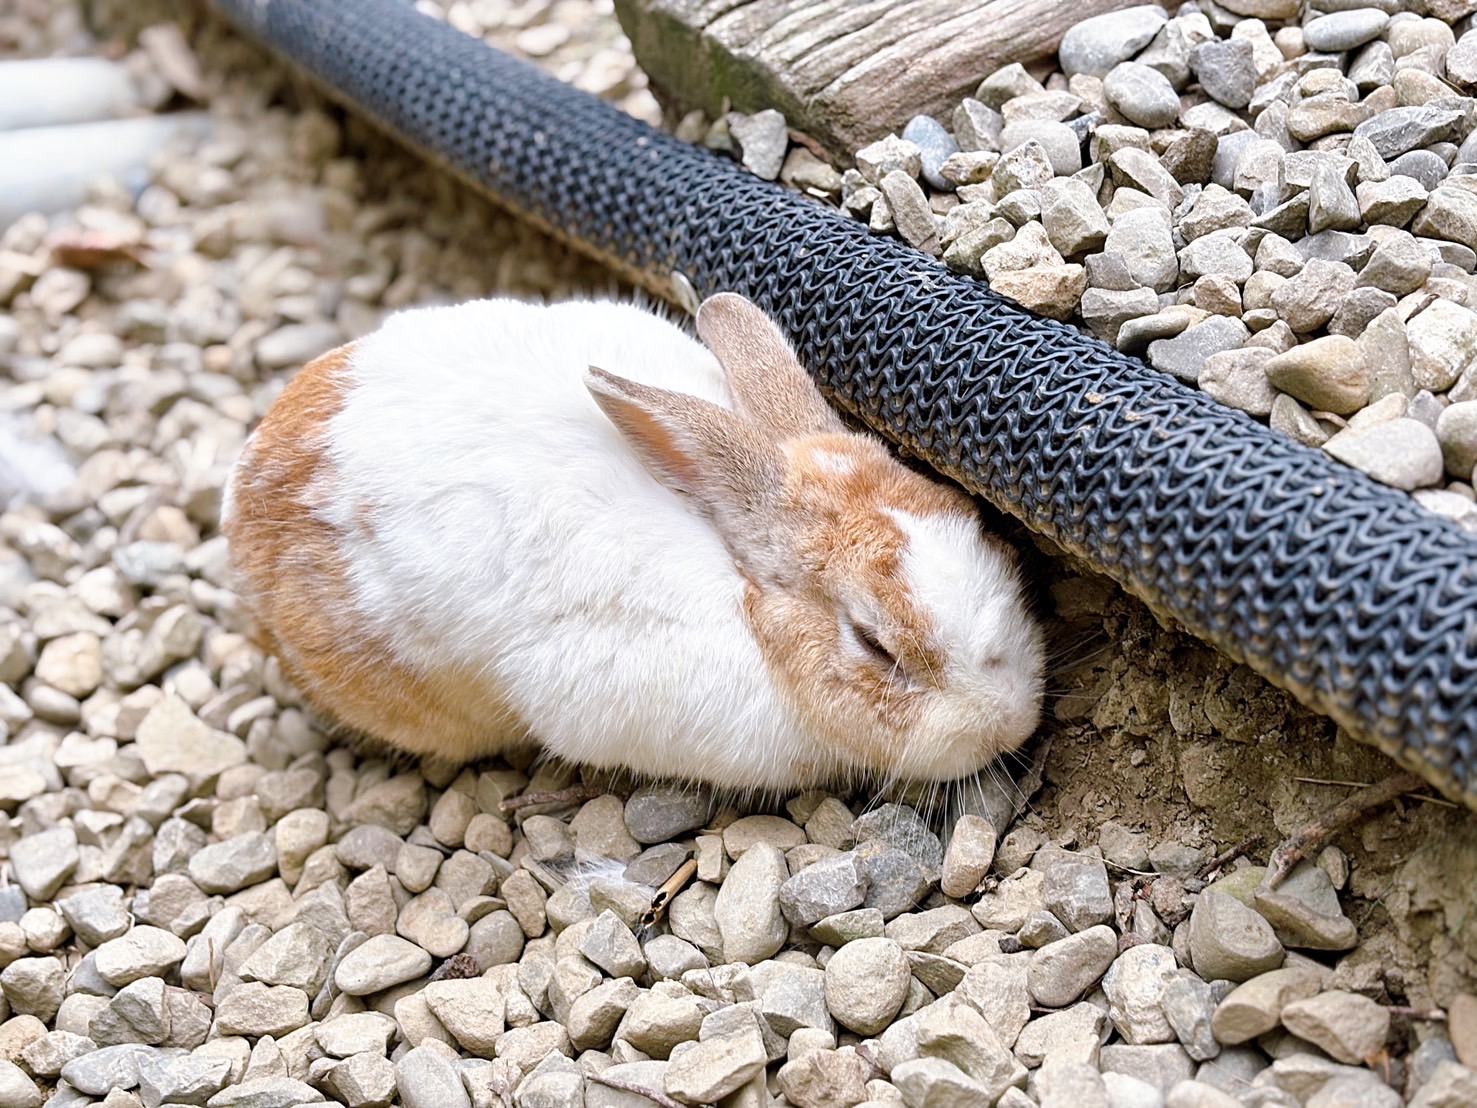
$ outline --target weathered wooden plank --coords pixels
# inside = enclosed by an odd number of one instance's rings
[[[811,135],[844,160],[859,147],[900,128],[919,112],[947,117],[953,106],[995,68],[1016,61],[1029,64],[1054,52],[1063,33],[1074,23],[1103,12],[1132,6],[1144,0],[1074,0],[1069,4],[1040,0],[614,0],[618,16],[659,99],[677,115],[698,107],[716,116],[726,102],[737,111],[780,110],[792,126]]]

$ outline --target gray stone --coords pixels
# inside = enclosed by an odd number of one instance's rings
[[[1072,1003],[1101,978],[1117,955],[1117,936],[1109,926],[1098,925],[1042,947],[1032,956],[1028,971],[1028,985],[1033,998],[1044,1007],[1059,1008]]]
[[[1346,415],[1359,410],[1369,402],[1372,382],[1371,369],[1365,362],[1358,344],[1345,336],[1333,335],[1313,340],[1276,355],[1264,363],[1264,370],[1272,385],[1315,409]]]
[[[256,341],[254,352],[257,363],[264,370],[283,369],[302,365],[341,344],[344,337],[339,325],[326,321],[284,324]]]
[[[668,842],[704,825],[710,817],[712,801],[706,790],[694,786],[652,785],[638,788],[626,802],[624,814],[627,828],[637,842],[647,844]]]
[[[1102,1072],[1122,1073],[1148,1083],[1165,1095],[1181,1081],[1192,1080],[1195,1064],[1178,1044],[1148,1045],[1114,1044],[1101,1049],[1099,1062]]]
[[[1190,55],[1190,66],[1206,94],[1219,103],[1233,109],[1240,110],[1249,104],[1255,90],[1257,75],[1252,42],[1244,39],[1213,39],[1197,46]]]
[[[382,934],[372,936],[341,959],[335,972],[335,982],[342,991],[352,996],[368,995],[421,976],[430,971],[432,959],[428,953],[414,944],[396,935]]]
[[[1326,1051],[1337,1060],[1351,1064],[1358,1064],[1375,1055],[1384,1045],[1390,1030],[1391,1017],[1388,1010],[1366,997],[1334,989],[1316,996],[1287,1003],[1281,1010],[1281,1023],[1292,1033]]]
[[[1152,944],[1138,944],[1128,948],[1116,959],[1103,978],[1103,989],[1109,1000],[1109,1017],[1125,1042],[1136,1044],[1169,1042],[1176,1038],[1163,1010],[1165,991],[1169,983],[1176,978],[1178,967],[1173,951],[1167,946]]]
[[[775,1033],[787,1038],[801,1027],[830,1031],[835,1029],[826,1003],[824,971],[806,966],[771,961],[752,968],[750,978],[760,1012]]]
[[[1169,17],[1158,5],[1143,5],[1088,18],[1071,26],[1062,37],[1058,53],[1061,67],[1068,75],[1080,73],[1102,77],[1117,64],[1132,57],[1150,43]]]
[[[997,195],[1002,196],[1018,190],[1035,190],[1055,175],[1054,167],[1044,146],[1034,139],[1029,139],[1002,155],[994,170],[992,177]]]
[[[1105,1009],[1084,1000],[1058,1012],[1050,1012],[1032,1019],[1024,1026],[1014,1044],[1014,1051],[1023,1063],[1038,1067],[1049,1053],[1067,1046],[1090,1044],[1094,1049],[1110,1033]]]
[[[784,856],[778,849],[764,842],[749,848],[735,864],[718,892],[713,911],[721,935],[725,961],[740,961],[753,964],[771,957],[779,950],[788,933],[788,926],[779,904],[779,890],[789,876]]]
[[[1187,133],[1172,141],[1165,149],[1160,158],[1161,162],[1174,179],[1181,185],[1209,182],[1212,177],[1219,141],[1212,132],[1199,128],[1190,128]]]
[[[1189,937],[1191,956],[1196,972],[1205,980],[1222,979],[1240,982],[1280,966],[1286,954],[1269,924],[1258,914],[1224,893],[1208,890],[1198,896],[1190,918]]]
[[[1389,160],[1418,147],[1427,147],[1436,142],[1461,139],[1460,128],[1464,116],[1462,111],[1430,105],[1418,105],[1391,108],[1381,112],[1354,128],[1354,135],[1369,139],[1382,157]]]
[[[1411,373],[1416,386],[1437,393],[1445,391],[1453,386],[1467,366],[1477,359],[1477,313],[1450,301],[1437,299],[1405,323],[1411,359]]]
[[[134,1044],[125,1044],[99,1048],[66,1064],[61,1070],[61,1079],[88,1096],[103,1097],[115,1088],[128,1090],[137,1087],[139,1080],[139,1066],[144,1059],[158,1057],[158,1048]]]
[[[1403,296],[1421,287],[1431,274],[1432,262],[1430,255],[1411,235],[1404,233],[1393,233],[1384,236],[1357,278],[1356,287],[1371,286],[1384,290],[1396,296]]]
[[[974,98],[965,97],[955,110],[951,119],[955,138],[964,152],[999,152],[1004,119],[997,110]]]
[[[1107,160],[1115,185],[1129,187],[1148,194],[1171,210],[1178,207],[1184,196],[1183,189],[1166,168],[1150,152],[1129,147],[1114,152]]]
[[[7,1108],[40,1108],[43,1102],[42,1093],[36,1084],[20,1067],[9,1061],[0,1061],[0,1103]]]
[[[1418,235],[1447,240],[1472,248],[1477,248],[1477,194],[1465,188],[1441,187],[1432,191],[1425,205],[1416,216],[1411,229]]]
[[[859,844],[877,840],[906,852],[917,860],[920,865],[936,872],[942,865],[943,849],[939,838],[913,808],[896,804],[885,804],[857,818],[853,826],[854,839]]]
[[[1079,310],[1083,320],[1094,333],[1107,342],[1116,343],[1123,325],[1131,320],[1155,314],[1158,308],[1158,298],[1152,289],[1143,288],[1121,291],[1089,287],[1081,295]]]
[[[401,1101],[408,1108],[471,1108],[471,1101],[456,1068],[445,1056],[432,1047],[423,1045],[410,1050],[395,1063],[396,1083]]]
[[[972,894],[987,875],[995,854],[996,832],[989,820],[979,815],[963,815],[956,821],[942,864],[941,889],[947,897],[964,897]]]
[[[876,1035],[893,1021],[907,996],[911,974],[909,963],[901,946],[890,938],[873,938],[854,941],[840,948],[829,960],[824,971],[825,1003],[832,1016],[849,1029],[863,1035]]]
[[[934,118],[923,114],[912,118],[905,126],[901,136],[903,140],[913,142],[920,150],[920,169],[923,179],[933,188],[946,191],[952,189],[957,182],[947,180],[941,174],[942,167],[950,157],[959,152],[959,145],[945,127]]]
[[[1066,176],[1079,172],[1082,168],[1081,140],[1072,126],[1055,121],[1027,119],[1013,122],[1005,126],[1000,135],[1000,147],[1008,153],[1031,141],[1038,143],[1044,152],[1053,171],[1058,176]]]
[[[1469,481],[1477,461],[1477,401],[1466,401],[1448,406],[1439,415],[1435,429],[1448,473],[1460,480]]]
[[[729,132],[739,148],[743,167],[763,179],[772,181],[778,178],[788,145],[788,133],[784,115],[772,109],[766,109],[749,116],[734,113],[729,116]]]
[[[1266,365],[1275,352],[1264,348],[1245,347],[1216,353],[1205,359],[1197,383],[1206,393],[1219,402],[1258,417],[1268,417],[1277,394],[1266,374]]]
[[[1181,280],[1192,282],[1206,275],[1226,276],[1239,285],[1243,283],[1253,274],[1253,261],[1240,244],[1238,231],[1219,231],[1195,239],[1187,244],[1178,254]]]
[[[10,872],[32,902],[50,900],[76,867],[80,858],[76,834],[71,827],[59,827],[54,829],[24,835],[10,846]]]
[[[1112,900],[1105,866],[1101,859],[1085,854],[1072,854],[1062,850],[1047,862],[1039,853],[1034,865],[1043,871],[1042,893],[1044,906],[1074,933],[1108,921],[1112,915]]]
[[[265,880],[276,872],[277,861],[275,843],[271,837],[261,832],[251,831],[203,848],[189,862],[189,876],[205,893],[232,893]]]
[[[1414,177],[1398,173],[1380,181],[1360,182],[1355,190],[1360,216],[1367,224],[1384,224],[1403,227],[1425,205],[1429,194],[1427,188]]]
[[[905,1104],[928,1105],[952,1105],[989,1104],[995,1099],[984,1085],[973,1080],[954,1064],[941,1058],[930,1057],[910,1060],[893,1068],[889,1078],[901,1093]]]
[[[1240,348],[1249,336],[1249,331],[1240,320],[1222,316],[1215,316],[1191,326],[1175,337],[1151,342],[1148,348],[1148,359],[1153,367],[1190,382],[1197,382],[1205,360],[1213,354]]]
[[[866,896],[869,883],[856,855],[848,853],[812,863],[784,882],[779,891],[779,904],[786,918],[792,923],[802,926],[811,926],[826,917],[851,910],[862,904]]]
[[[1273,293],[1272,306],[1296,333],[1303,334],[1326,325],[1354,285],[1355,275],[1352,269],[1343,263],[1314,258],[1306,263],[1301,270]]]
[[[1125,61],[1114,67],[1104,78],[1103,88],[1108,103],[1131,122],[1153,129],[1171,126],[1178,119],[1180,107],[1178,95],[1166,77],[1157,70],[1135,62]]]
[[[1097,204],[1097,197],[1085,183],[1066,177],[1058,177],[1041,186],[1041,222],[1049,239],[1063,257],[1071,257],[1101,248],[1109,233],[1108,217]]]
[[[1193,1060],[1204,1061],[1217,1057],[1221,1049],[1213,1030],[1212,1022],[1216,1007],[1216,993],[1211,987],[1189,972],[1183,971],[1165,981],[1160,1001],[1161,1009],[1174,1035]]]
[[[1404,177],[1412,179],[1429,192],[1439,187],[1448,175],[1448,167],[1445,159],[1433,150],[1425,149],[1415,149],[1407,152],[1390,161],[1388,168],[1391,177]]]
[[[745,1085],[764,1070],[768,1058],[759,1026],[750,1018],[744,1028],[731,1034],[713,1037],[705,1035],[699,1042],[674,1053],[665,1075],[665,1088],[668,1095],[690,1104],[716,1103]]]
[[[607,910],[601,913],[585,932],[580,944],[580,952],[612,978],[628,977],[637,978],[647,969],[646,959],[636,938],[629,929],[613,911]]]
[[[1301,966],[1289,966],[1255,976],[1240,984],[1215,1007],[1211,1024],[1216,1039],[1223,1044],[1234,1045],[1248,1042],[1279,1026],[1282,1008],[1292,1001],[1312,997],[1320,992],[1322,984],[1318,975]]]
[[[926,253],[937,255],[942,253],[938,238],[938,221],[929,206],[927,196],[914,178],[901,171],[893,171],[882,178],[878,185],[886,200],[899,235],[912,246]]]
[[[1353,191],[1349,186],[1345,174],[1336,167],[1325,163],[1317,166],[1314,170],[1308,193],[1308,230],[1314,234],[1328,229],[1349,230],[1358,228],[1361,221],[1359,204]]]
[[[1153,208],[1141,208],[1121,213],[1115,218],[1105,238],[1104,250],[1121,256],[1129,272],[1138,285],[1163,293],[1174,288],[1178,275],[1178,265],[1168,212]]]
[[[232,1069],[231,1060],[222,1056],[187,1055],[175,1057],[147,1056],[139,1060],[139,1093],[146,1108],[159,1108],[160,1104],[202,1105],[225,1087]]]
[[[56,902],[56,906],[80,939],[95,948],[106,942],[120,937],[127,932],[133,921],[124,905],[122,890],[115,886],[102,885],[73,894]]]
[[[1304,39],[1309,49],[1329,53],[1338,53],[1357,48],[1380,36],[1389,22],[1389,14],[1377,8],[1369,7],[1335,12],[1312,19],[1303,28]]]
[[[181,964],[187,953],[186,944],[175,935],[155,927],[138,925],[123,936],[104,943],[95,951],[95,962],[98,973],[108,984],[120,988],[145,977],[165,977]]]
[[[310,1023],[309,996],[302,990],[286,986],[268,986],[258,982],[245,982],[235,987],[220,1000],[216,1008],[215,1029],[222,1035],[272,1036],[278,1038]]]

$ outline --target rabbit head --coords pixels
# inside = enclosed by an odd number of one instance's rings
[[[591,366],[586,382],[596,401],[656,479],[686,498],[715,527],[744,581],[743,609],[770,673],[814,738],[813,756],[796,774],[812,780],[858,770],[900,778],[945,779],[971,773],[1022,743],[1039,723],[1044,649],[1041,631],[1027,610],[1013,553],[985,531],[970,499],[956,488],[907,469],[877,439],[849,431],[826,404],[775,324],[737,294],[720,294],[701,305],[696,330],[724,368],[734,400],[732,410],[686,395],[636,383]]]

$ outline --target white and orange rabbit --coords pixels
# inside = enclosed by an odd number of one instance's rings
[[[737,787],[799,787],[857,773],[940,780],[969,773],[1018,746],[1037,726],[1042,696],[1043,636],[1026,608],[1012,552],[987,533],[965,494],[902,466],[877,439],[848,431],[821,397],[776,326],[746,299],[726,293],[705,301],[697,316],[698,343],[677,325],[634,305],[584,301],[547,306],[495,299],[396,314],[376,333],[326,354],[299,372],[247,443],[228,490],[224,525],[243,590],[265,640],[305,695],[342,725],[413,753],[459,762],[530,739],[569,761]]]

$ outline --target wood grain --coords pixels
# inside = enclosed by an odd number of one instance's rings
[[[715,116],[727,106],[746,113],[774,107],[785,115],[791,127],[811,135],[845,163],[855,149],[901,128],[914,114],[936,114],[947,125],[952,108],[994,70],[1011,62],[1031,63],[1054,53],[1066,28],[1090,16],[1135,5],[1143,0],[1074,0],[1069,4],[1032,0],[615,0],[616,11],[657,96],[675,116],[698,107]]]

